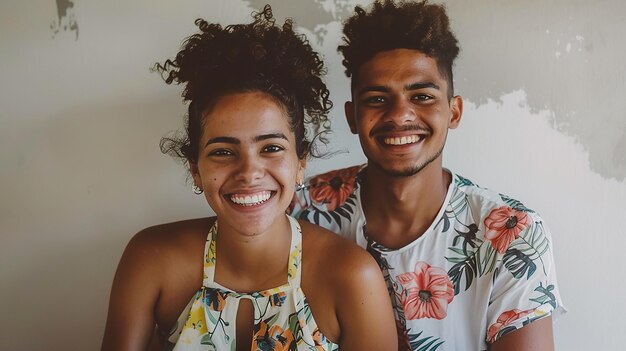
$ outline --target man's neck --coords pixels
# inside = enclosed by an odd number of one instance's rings
[[[362,205],[367,221],[368,236],[375,241],[393,249],[401,248],[422,235],[430,226],[435,219],[446,197],[448,187],[451,181],[451,175],[441,167],[441,163],[434,162],[413,176],[403,177],[392,176],[373,165],[367,167],[365,176],[361,190]]]

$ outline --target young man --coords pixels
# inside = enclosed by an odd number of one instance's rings
[[[347,74],[351,79],[352,101],[345,103],[345,113],[352,132],[358,134],[368,164],[334,171],[311,178],[294,201],[292,214],[337,232],[364,247],[376,258],[384,274],[393,303],[401,350],[553,350],[552,315],[563,310],[556,282],[550,235],[541,218],[518,201],[478,186],[471,181],[442,167],[442,153],[448,130],[456,128],[461,120],[463,105],[462,97],[453,95],[452,66],[459,50],[443,7],[424,2],[398,3],[391,1],[376,1],[368,12],[357,6],[355,16],[348,19],[344,27],[345,45],[340,46]]]

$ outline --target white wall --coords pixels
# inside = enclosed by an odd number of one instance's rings
[[[261,8],[263,0],[239,1],[197,0],[163,1],[30,0],[0,2],[0,350],[93,350],[99,347],[105,321],[109,290],[117,262],[128,239],[139,229],[154,224],[210,214],[205,202],[190,191],[183,167],[158,151],[159,138],[182,124],[183,107],[179,88],[166,86],[158,75],[149,73],[150,64],[174,56],[182,39],[194,32],[193,19],[200,17],[224,23],[247,21],[252,8]],[[456,65],[456,91],[467,98],[462,126],[449,135],[444,164],[483,185],[516,197],[542,214],[552,230],[561,292],[570,312],[555,325],[557,347],[563,350],[620,350],[626,342],[622,329],[626,289],[621,259],[626,240],[623,221],[626,216],[626,122],[623,102],[626,48],[622,34],[626,31],[625,5],[617,0],[598,2],[558,0],[543,2],[479,0],[459,0],[446,2],[463,51]],[[356,138],[348,134],[341,108],[348,95],[348,83],[336,51],[340,30],[339,18],[348,14],[355,1],[339,0],[271,1],[278,16],[294,16],[330,65],[328,81],[335,100],[333,149],[350,150],[329,160],[310,162],[310,173],[364,161]]]

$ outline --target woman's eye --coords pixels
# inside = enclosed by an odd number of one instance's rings
[[[263,152],[273,153],[283,151],[284,149],[284,148],[278,145],[269,145],[263,148]]]
[[[211,151],[209,154],[209,156],[228,156],[233,154],[230,150],[224,149],[218,149]]]

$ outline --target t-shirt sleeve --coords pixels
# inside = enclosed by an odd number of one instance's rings
[[[523,327],[539,319],[552,315],[554,320],[561,314],[566,312],[561,299],[558,288],[550,233],[540,217],[534,213],[529,213],[530,223],[510,245],[503,254],[493,279],[493,287],[487,312],[487,332],[486,339],[488,343],[492,343],[508,333]]]

